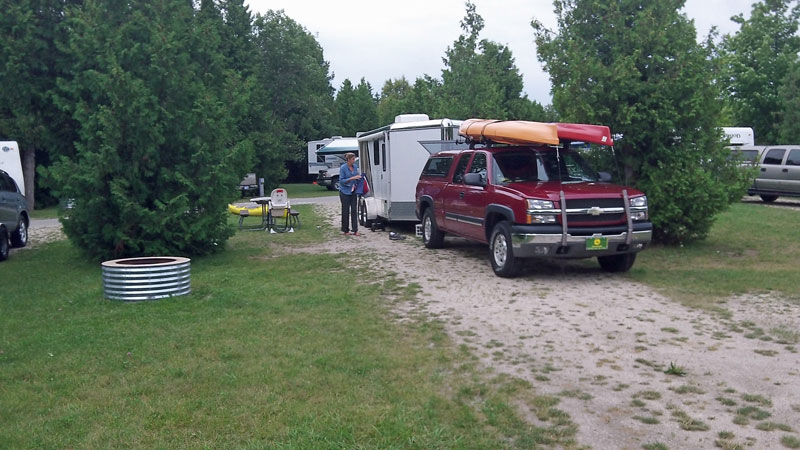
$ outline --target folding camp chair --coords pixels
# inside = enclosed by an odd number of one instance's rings
[[[287,191],[282,188],[275,188],[270,195],[269,209],[270,223],[270,233],[281,233],[286,231],[290,232],[294,231],[291,225],[291,209]]]

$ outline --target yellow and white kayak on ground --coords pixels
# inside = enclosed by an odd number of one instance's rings
[[[246,211],[248,216],[261,216],[263,213],[263,208],[259,205],[254,207],[244,206],[246,205],[239,206],[241,205],[228,204],[228,211],[232,214],[237,215],[242,215],[242,211]]]

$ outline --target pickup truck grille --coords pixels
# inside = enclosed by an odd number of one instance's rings
[[[608,225],[624,223],[625,219],[624,213],[609,213],[596,215],[588,214],[569,214],[567,219],[570,226],[592,226],[601,224]],[[593,207],[604,208],[624,208],[624,200],[621,198],[601,198],[597,199],[566,199],[567,209],[588,209]]]
[[[567,199],[566,202],[567,209],[589,208],[594,207],[606,208],[615,207],[624,207],[624,202],[622,198],[600,198],[598,199]]]
[[[624,213],[617,214],[603,214],[596,216],[588,214],[570,214],[567,219],[570,226],[579,226],[605,224],[617,224],[625,221]]]

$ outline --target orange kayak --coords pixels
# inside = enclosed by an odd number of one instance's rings
[[[480,119],[469,119],[462,122],[459,130],[460,134],[472,140],[477,141],[489,140],[493,142],[513,145],[536,144],[544,144],[559,145],[558,127],[552,124],[528,121],[503,121]]]

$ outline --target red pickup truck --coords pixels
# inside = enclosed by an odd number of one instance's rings
[[[571,149],[569,143],[576,140],[610,146],[612,141],[608,128],[590,125],[493,122],[495,130],[480,120],[478,132],[470,132],[469,127],[476,124],[466,120],[459,129],[471,144],[469,150],[449,150],[430,155],[416,187],[416,215],[422,222],[423,243],[429,248],[442,247],[446,232],[489,245],[492,268],[498,276],[515,277],[520,267],[520,258],[583,258],[596,257],[604,270],[618,272],[630,270],[638,252],[645,249],[651,241],[652,225],[649,219],[646,195],[638,190],[609,183],[610,175],[593,171],[576,150]],[[524,127],[528,124],[539,128],[532,132]]]

